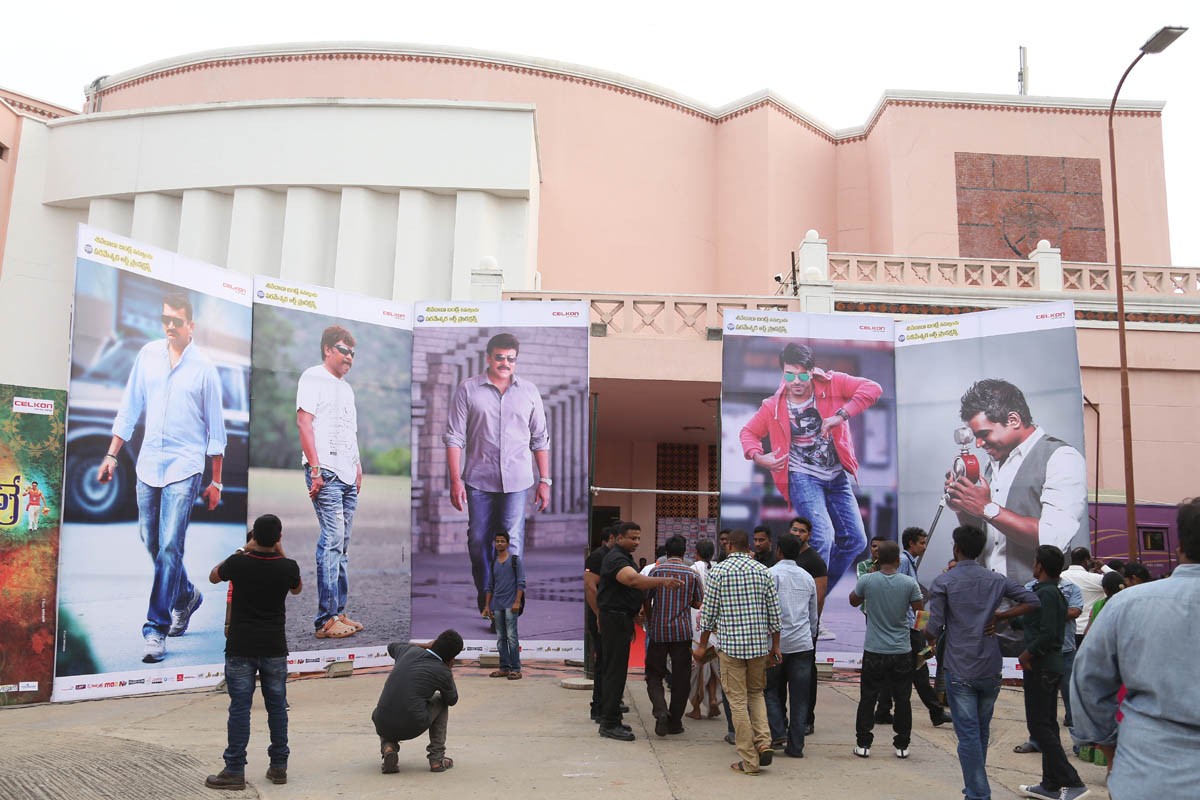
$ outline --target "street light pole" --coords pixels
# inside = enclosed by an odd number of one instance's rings
[[[1111,179],[1116,293],[1121,401],[1122,435],[1124,458],[1126,515],[1129,559],[1134,559],[1138,551],[1136,520],[1136,505],[1131,410],[1125,315],[1124,290],[1120,237],[1118,193],[1114,127],[1115,106],[1122,87],[1127,77],[1144,55],[1160,53],[1186,31],[1187,27],[1163,27],[1147,41],[1122,75],[1114,93],[1107,116]]]

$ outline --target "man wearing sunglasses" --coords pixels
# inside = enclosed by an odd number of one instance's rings
[[[164,297],[161,319],[165,338],[146,343],[135,359],[114,424],[112,441],[97,473],[98,482],[109,483],[119,465],[118,454],[144,414],[144,436],[136,458],[136,489],[140,536],[154,562],[154,574],[143,633],[145,663],[158,663],[166,657],[166,638],[183,635],[204,597],[189,580],[183,561],[186,533],[197,496],[202,497],[209,510],[215,509],[221,499],[223,456],[227,441],[223,415],[221,382],[214,364],[192,341],[194,326],[192,302],[184,292]],[[211,460],[211,483],[201,492],[206,457]]]
[[[845,571],[866,548],[867,539],[852,484],[859,466],[848,421],[874,404],[883,392],[880,384],[865,378],[816,368],[812,348],[790,342],[780,353],[781,382],[777,391],[767,399],[739,434],[745,457],[770,472],[776,486],[794,512],[812,520],[811,544],[828,566],[827,592],[831,590]],[[770,451],[764,450],[763,439],[769,439]]]
[[[482,614],[491,563],[490,545],[497,533],[503,531],[509,534],[509,552],[525,560],[523,547],[526,507],[530,488],[535,486],[535,505],[540,512],[549,508],[551,487],[549,437],[543,403],[536,385],[515,375],[520,342],[511,333],[498,333],[487,344],[485,373],[464,380],[453,394],[445,437],[451,502],[456,510],[468,512],[468,548],[477,595],[478,611]]]
[[[315,511],[320,529],[316,553],[318,605],[314,620],[315,638],[345,638],[363,630],[364,626],[345,615],[348,593],[348,553],[362,475],[357,438],[357,418],[354,390],[345,379],[354,363],[356,339],[349,331],[337,324],[324,329],[320,345],[322,363],[309,368],[301,375],[297,389],[297,421],[307,490]]]

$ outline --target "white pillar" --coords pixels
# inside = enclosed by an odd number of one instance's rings
[[[1058,292],[1063,291],[1063,275],[1061,253],[1061,249],[1052,247],[1048,240],[1042,239],[1035,250],[1030,253],[1029,260],[1038,263],[1038,287],[1041,291]]]
[[[181,206],[181,198],[155,192],[135,194],[130,237],[136,240],[157,246],[167,250],[176,251],[178,247]]]
[[[459,191],[456,196],[453,265],[451,279],[451,299],[468,299],[472,297],[471,274],[484,256],[496,252],[496,239],[495,222],[491,199],[486,193],[477,191]]]
[[[397,198],[397,211],[395,223],[395,258],[393,272],[392,296],[398,300],[446,300],[451,298],[451,275],[454,259],[455,197],[447,195],[438,195],[418,189],[400,189]]]
[[[328,287],[334,286],[340,201],[340,194],[307,187],[290,187],[287,192],[284,220],[280,273],[281,278]]]
[[[817,230],[809,229],[799,247],[798,279],[802,281],[829,281],[828,254],[828,241],[820,238]]]
[[[392,298],[396,252],[397,196],[358,187],[348,187],[342,190],[337,238],[334,284],[337,289],[383,298]]]
[[[183,192],[179,230],[178,253],[223,267],[228,259],[232,200],[232,196],[207,189],[190,189]]]
[[[133,205],[130,201],[113,198],[99,197],[90,201],[88,209],[88,216],[87,225],[125,236],[131,235],[133,212]]]
[[[255,187],[235,188],[232,203],[226,266],[246,274],[260,274],[278,277],[280,273],[285,203],[285,194]]]

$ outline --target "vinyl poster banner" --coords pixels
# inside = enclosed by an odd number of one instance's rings
[[[247,475],[251,278],[82,225],[79,230],[64,473],[54,700],[72,700],[216,684],[223,669],[225,590],[207,582],[210,569],[244,541]]]
[[[789,531],[793,518],[805,518],[813,523],[809,546],[819,554],[828,571],[818,656],[837,664],[861,659],[865,625],[861,611],[850,607],[847,599],[856,578],[855,565],[864,557],[870,537],[880,535],[895,540],[897,531],[896,385],[894,379],[893,321],[888,318],[849,314],[826,315],[750,310],[727,313],[723,342],[721,422],[721,528],[752,530],[760,523],[769,527],[773,541]]]
[[[300,565],[303,592],[286,600],[290,671],[312,671],[338,659],[364,666],[394,663],[386,652],[387,643],[410,638],[410,553],[412,309],[409,305],[261,276],[255,278],[250,454],[250,520],[265,512],[278,515],[283,523],[282,549]]]
[[[414,477],[413,508],[413,636],[418,639],[431,638],[448,627],[459,630],[473,654],[498,652],[496,638],[482,612],[486,584],[494,564],[493,534],[504,530],[525,571],[527,605],[517,622],[522,659],[578,657],[582,654],[583,624],[581,562],[587,543],[589,499],[587,481],[588,423],[588,305],[580,302],[502,302],[498,303],[427,303],[416,305],[413,404]]]
[[[62,497],[61,484],[66,403],[66,392],[31,387],[2,385],[0,389],[0,582],[4,599],[0,609],[0,705],[46,701],[50,697],[53,674],[55,631],[56,582]]]
[[[901,391],[898,415],[901,462],[900,498],[901,528],[912,525],[929,529],[945,494],[948,472],[964,476],[939,516],[918,573],[926,587],[952,558],[952,531],[961,521],[983,526],[989,538],[980,562],[1023,583],[1031,579],[1035,546],[1049,543],[1064,549],[1088,543],[1088,528],[1083,403],[1073,304],[1066,301],[948,317],[913,319],[896,325],[896,374]],[[1004,628],[998,631],[1006,657],[1017,655],[1020,635]],[[1037,524],[1037,539],[1020,534],[1021,522]]]

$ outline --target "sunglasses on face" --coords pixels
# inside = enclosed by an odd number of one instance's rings
[[[811,374],[807,372],[798,373],[784,372],[783,375],[785,382],[791,383],[796,381],[807,382],[811,380]]]
[[[161,316],[161,322],[164,327],[173,328],[171,327],[183,328],[188,322],[183,318],[165,314]]]
[[[510,364],[515,364],[518,356],[512,355],[507,355],[497,354],[493,356],[493,360],[499,363],[506,362]]]
[[[343,355],[348,356],[353,358],[356,354],[356,350],[341,344],[336,344],[332,347]]]

